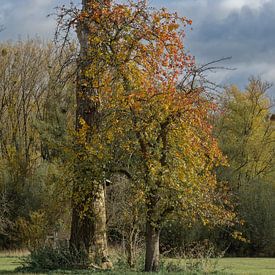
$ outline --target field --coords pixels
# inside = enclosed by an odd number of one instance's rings
[[[244,275],[257,274],[262,275],[269,274],[275,274],[275,258],[223,258],[218,261],[217,268],[220,271],[214,274],[240,274]],[[14,255],[10,254],[5,255],[0,253],[0,274],[23,275],[29,275],[34,273],[21,273],[15,272],[16,267],[20,266],[20,260],[19,256]],[[38,273],[41,274],[50,274],[54,275],[63,274],[103,274],[103,272],[81,271],[74,272],[72,271],[55,271],[57,272],[43,273]],[[132,273],[118,272],[107,272],[111,275],[128,274],[142,274],[133,272]],[[171,274],[175,274],[177,273],[168,273]],[[160,274],[166,274],[161,272]],[[179,272],[178,274],[184,274]]]
[[[275,274],[275,258],[223,258],[225,259],[221,259],[218,263],[218,270],[224,270],[225,274],[258,274],[264,274],[268,275],[271,274]]]

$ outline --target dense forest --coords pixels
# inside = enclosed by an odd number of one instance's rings
[[[108,1],[84,1],[83,10],[61,8],[58,19],[61,43],[42,42],[38,39],[34,40],[0,43],[0,249],[28,248],[33,251],[50,246],[56,249],[59,245],[94,253],[94,262],[99,265],[109,262],[108,247],[116,247],[121,255],[125,255],[129,266],[135,266],[139,254],[146,250],[145,271],[159,270],[159,254],[178,256],[198,244],[206,249],[211,246],[228,256],[275,256],[275,157],[275,125],[271,100],[267,97],[272,85],[258,78],[250,78],[245,89],[241,91],[235,84],[210,90],[206,78],[207,68],[196,64],[194,58],[185,51],[182,40],[184,29],[193,22],[162,10],[153,12],[141,1],[127,5],[112,4]],[[69,41],[65,31],[67,27],[76,28],[79,43],[73,40]]]

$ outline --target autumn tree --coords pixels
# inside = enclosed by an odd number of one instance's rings
[[[140,199],[146,205],[146,254],[145,271],[156,271],[159,267],[159,236],[162,224],[169,214],[184,216],[191,221],[200,218],[206,223],[219,223],[231,221],[234,216],[230,211],[226,211],[222,204],[223,198],[222,187],[217,185],[213,169],[224,161],[214,138],[208,118],[209,114],[214,107],[207,97],[205,89],[194,82],[194,60],[185,50],[182,40],[185,34],[183,29],[192,21],[167,12],[164,8],[159,11],[150,11],[144,1],[131,2],[127,5],[115,4],[108,1],[92,1],[77,17],[78,26],[85,26],[86,44],[86,65],[83,76],[77,82],[83,85],[78,89],[81,96],[78,100],[79,108],[79,117],[78,141],[90,166],[89,174],[78,166],[80,172],[92,176],[97,183],[96,177],[103,177],[104,171],[107,175],[118,171],[133,179],[141,193]],[[96,189],[83,200],[77,200],[81,210],[87,214],[88,203],[95,198]],[[178,86],[179,81],[182,77],[185,81]],[[80,189],[76,189],[75,194],[80,195]],[[83,181],[87,187],[87,181]]]
[[[156,271],[159,267],[159,236],[162,225],[168,217],[180,217],[192,222],[199,219],[205,224],[216,224],[230,221],[235,216],[231,213],[226,211],[221,202],[225,199],[221,186],[217,184],[213,169],[222,164],[223,160],[216,143],[211,134],[211,126],[208,122],[208,116],[212,107],[208,100],[203,97],[201,88],[185,89],[186,90],[177,89],[176,82],[171,81],[167,86],[161,81],[153,82],[159,75],[157,74],[147,82],[145,71],[134,70],[133,75],[127,74],[126,84],[111,103],[116,115],[111,123],[115,126],[114,133],[115,139],[123,135],[123,142],[124,154],[132,156],[131,165],[121,162],[122,167],[128,171],[136,181],[137,188],[141,190],[142,195],[140,199],[144,201],[146,208],[146,254],[145,271]],[[122,133],[127,131],[127,137]]]

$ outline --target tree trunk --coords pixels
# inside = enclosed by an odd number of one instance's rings
[[[126,247],[127,251],[126,249],[127,253],[127,262],[130,268],[134,268],[135,265],[134,260],[134,251],[132,243],[129,240],[129,244],[128,242]]]
[[[130,268],[134,268],[136,264],[136,260],[138,245],[139,230],[135,223],[134,223],[128,233],[126,239],[126,246],[127,258],[127,262]]]
[[[134,261],[134,243],[134,238],[135,230],[133,229],[129,231],[129,236],[127,236],[126,245],[127,258],[127,262],[130,268],[133,268],[135,264]]]
[[[98,266],[99,265],[105,264],[109,262],[108,256],[106,226],[106,216],[105,195],[105,191],[103,185],[100,185],[97,197],[94,202],[93,205],[95,221],[94,234],[94,238],[93,240],[95,248],[95,262]]]
[[[108,262],[108,269],[111,265],[108,259],[107,247],[106,226],[105,192],[103,184],[98,186],[97,191],[91,191],[91,197],[95,197],[93,204],[92,203],[91,217],[81,217],[81,206],[77,205],[73,198],[72,207],[73,207],[71,228],[70,245],[71,248],[79,249],[84,248],[89,253],[93,241],[95,252],[95,260],[97,264],[103,266]],[[91,100],[91,96],[96,95],[97,91],[92,85],[91,81],[85,74],[89,64],[89,31],[88,24],[85,20],[77,25],[77,34],[80,46],[80,51],[78,61],[78,70],[76,88],[76,98],[77,102],[76,115],[76,131],[81,130],[80,118],[84,119],[87,125],[91,127],[96,127],[100,118],[98,110],[98,103]],[[101,3],[102,0],[82,0],[82,10],[91,13],[91,3],[96,2]],[[73,192],[73,197],[79,190],[76,183]],[[87,140],[92,141],[92,136],[87,135]],[[81,177],[77,180],[81,183]]]
[[[73,252],[76,251],[74,250],[80,251],[84,250],[87,254],[87,257],[89,252],[92,239],[92,237],[94,234],[94,225],[90,218],[86,218],[88,217],[81,218],[81,209],[75,204],[73,204],[72,211],[71,233],[70,240],[70,247]]]
[[[146,226],[146,246],[145,267],[145,271],[148,272],[157,272],[159,269],[159,260],[160,252],[159,245],[160,229],[156,227],[154,227],[150,221],[147,221]]]

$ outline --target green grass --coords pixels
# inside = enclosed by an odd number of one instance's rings
[[[274,274],[275,275],[275,258],[224,258],[218,261],[218,270],[224,269],[225,272],[233,274],[240,274],[245,275],[243,274],[251,275],[249,274],[257,275],[255,274],[264,275],[270,275]]]
[[[217,268],[220,272],[215,274],[224,274],[261,275],[269,275],[275,274],[275,258],[223,258],[218,261],[218,268]],[[8,274],[13,275],[29,275],[35,273],[21,273],[15,272],[16,267],[20,265],[19,257],[13,256],[5,256],[2,254],[0,254],[0,275]],[[56,272],[40,273],[40,275],[45,274],[57,275],[62,274],[86,274],[101,275],[106,273],[101,272],[83,271],[54,271]],[[141,273],[134,272],[130,273],[120,272],[109,272],[106,274],[114,275],[127,274],[131,274],[136,275]],[[181,272],[176,274],[182,274]],[[172,272],[168,274],[173,274]],[[38,275],[38,273],[35,274]]]
[[[10,256],[6,257],[0,256],[0,272],[5,271],[13,271],[17,266],[18,268],[19,262],[19,261],[18,257],[14,257]]]

